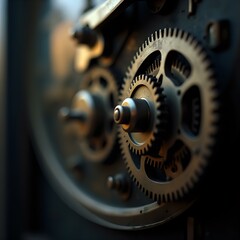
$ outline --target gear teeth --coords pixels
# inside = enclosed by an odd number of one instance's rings
[[[204,50],[200,44],[198,43],[195,48],[195,52],[196,51],[198,55],[200,55],[204,54]]]
[[[173,35],[176,37],[178,37],[179,31],[179,29],[175,28],[174,28],[173,32],[175,33]]]
[[[163,110],[163,102],[166,96],[162,96],[163,89],[159,86],[161,86],[161,81],[159,81],[154,77],[142,74],[140,75],[139,75],[131,81],[127,96],[127,97],[131,97],[131,95],[135,88],[140,85],[147,85],[155,99],[156,115],[156,119],[155,126],[153,130],[153,134],[152,136],[144,146],[139,147],[132,143],[131,139],[127,138],[128,139],[127,144],[129,149],[134,153],[138,155],[141,155],[146,153],[152,149],[156,140],[159,140],[158,136],[157,138],[158,133],[162,133],[163,131],[161,128],[159,124],[161,123],[161,119],[165,112]],[[126,135],[128,136],[127,132]]]
[[[148,40],[144,42],[144,48],[146,48],[148,46],[149,42]]]
[[[171,38],[174,34],[174,32],[172,28],[170,28],[169,31],[169,35]]]
[[[188,40],[189,44],[195,49],[196,42],[195,38],[191,35],[189,33]]]
[[[192,45],[195,50],[198,48],[199,44],[197,40],[195,39],[193,39]]]
[[[188,42],[190,35],[188,32],[184,32],[183,37],[186,42]]]
[[[150,65],[146,72],[147,75],[155,76],[152,74],[155,70],[160,68],[160,60],[158,59],[156,59],[153,64]],[[157,81],[158,83],[160,79],[157,79]]]
[[[174,69],[180,74],[183,79],[187,79],[189,77],[190,71],[187,66],[183,64],[180,60],[176,59],[173,62],[171,67],[173,68],[171,69]]]
[[[155,35],[153,34],[151,34],[151,38],[150,38],[149,42],[154,42],[155,40]]]
[[[190,34],[178,28],[166,28],[154,32],[139,48],[131,62],[131,66],[127,69],[126,78],[121,93],[122,99],[126,99],[126,95],[130,96],[131,92],[140,81],[144,81],[152,89],[152,93],[156,96],[155,100],[158,117],[155,125],[159,127],[153,129],[153,137],[144,148],[138,148],[129,143],[127,133],[122,130],[119,134],[121,141],[121,149],[129,174],[138,187],[144,194],[160,204],[167,202],[172,202],[185,197],[198,182],[204,171],[209,163],[209,159],[211,156],[212,150],[215,144],[216,134],[218,129],[219,113],[219,97],[213,67],[206,52],[200,43]],[[145,75],[141,75],[133,79],[136,75],[138,70],[136,67],[141,65],[144,54],[149,47],[154,47],[154,41],[162,41],[163,38],[170,38],[176,41],[186,42],[186,46],[191,46],[198,60],[203,64],[205,77],[207,81],[205,87],[211,92],[207,96],[209,101],[212,103],[208,108],[209,116],[209,126],[207,132],[207,137],[204,142],[204,146],[200,150],[202,155],[197,157],[202,159],[197,163],[195,168],[185,182],[173,187],[173,183],[169,181],[167,190],[162,190],[162,184],[153,184],[149,176],[149,182],[145,183],[139,175],[139,169],[135,169],[130,162],[132,160],[132,156],[131,152],[135,154],[138,159],[144,154],[145,156],[145,164],[153,168],[157,168],[162,169],[164,166],[163,162],[159,161],[148,154],[152,154],[152,150],[159,142],[157,139],[158,135],[163,136],[165,131],[163,126],[167,126],[167,109],[165,104],[166,100],[163,89],[161,86],[162,82],[153,77],[155,73],[151,75],[156,68],[160,68],[161,61],[160,59],[153,62],[145,71]],[[186,66],[179,61],[174,63],[176,68],[186,77],[189,77],[189,72]],[[176,159],[180,159],[188,154],[184,149]],[[195,124],[200,124],[197,116],[193,128],[196,128]],[[164,51],[164,45],[160,50],[160,52]],[[164,41],[163,44],[167,42],[168,41]],[[145,172],[141,174],[146,174]]]
[[[161,158],[153,158],[153,157],[149,155],[145,155],[145,163],[151,167],[157,168],[161,168],[163,163],[163,161],[161,161]]]
[[[179,32],[179,36],[182,40],[184,38],[185,32],[182,30],[180,30]]]

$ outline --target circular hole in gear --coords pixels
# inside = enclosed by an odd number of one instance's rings
[[[151,179],[152,181],[159,182],[166,182],[167,180],[166,175],[162,168],[155,167],[155,166],[150,164],[146,162],[145,163],[145,169],[146,173],[150,180]]]
[[[107,80],[105,78],[101,77],[100,78],[100,83],[102,87],[106,88],[108,84]]]
[[[197,136],[199,134],[201,122],[201,103],[200,92],[198,87],[194,85],[190,88],[188,90],[184,95],[182,101],[182,124],[183,128],[185,131],[193,136]]]
[[[146,74],[146,70],[150,71],[151,73],[150,69],[154,66],[152,66],[152,63],[159,63],[161,60],[161,52],[159,51],[155,51],[153,52],[145,59],[144,60],[136,73],[134,77],[134,78],[139,75],[144,74]]]
[[[150,157],[150,161],[145,161],[145,163],[144,168],[149,179],[153,180],[153,181],[161,183],[165,183],[170,181],[181,174],[187,167],[189,164],[191,160],[191,153],[187,146],[180,140],[176,140],[176,141],[167,151],[166,158],[162,163],[160,157],[157,163],[156,159],[152,160]]]
[[[168,54],[166,58],[165,71],[168,78],[172,81],[175,86],[181,86],[188,77],[190,76],[191,72],[191,66],[187,59],[179,52],[174,50],[171,50]]]

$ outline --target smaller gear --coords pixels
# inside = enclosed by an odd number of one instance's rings
[[[117,78],[114,70],[98,67],[93,67],[83,76],[79,85],[79,91],[73,96],[70,108],[60,108],[60,116],[66,120],[73,120],[72,125],[77,138],[77,140],[80,152],[84,159],[94,162],[103,162],[111,160],[111,155],[115,146],[115,141],[117,133],[117,128],[114,124],[112,113],[118,99],[118,93]]]
[[[161,79],[159,80],[153,76],[145,75],[139,75],[131,82],[127,98],[123,101],[121,105],[116,106],[114,113],[114,119],[116,123],[121,124],[123,137],[128,145],[130,150],[136,154],[146,154],[149,150],[154,151],[154,143],[156,142],[160,143],[164,133],[164,126],[166,122],[165,117],[165,113],[163,89],[161,87]]]

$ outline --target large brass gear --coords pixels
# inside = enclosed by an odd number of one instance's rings
[[[152,75],[158,79],[162,78],[162,86],[164,95],[166,95],[167,117],[168,124],[166,130],[166,135],[163,141],[158,143],[157,150],[157,154],[150,151],[145,155],[136,154],[132,152],[125,140],[123,132],[120,130],[120,143],[127,167],[129,173],[134,181],[144,193],[159,202],[164,202],[173,201],[184,197],[195,188],[207,171],[206,170],[211,163],[212,151],[216,138],[215,136],[218,130],[217,122],[219,117],[217,95],[218,97],[217,85],[214,76],[214,72],[210,61],[201,45],[188,33],[178,29],[166,29],[157,31],[149,37],[139,49],[129,67],[125,78],[120,97],[120,103],[127,97],[133,79],[142,74],[148,74]]]

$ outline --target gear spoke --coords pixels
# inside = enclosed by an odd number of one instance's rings
[[[199,84],[199,80],[198,80],[200,76],[197,77],[196,75],[191,75],[182,85],[178,87],[179,91],[180,91],[182,96],[193,86],[197,86],[197,87],[201,86]]]
[[[199,151],[201,147],[201,137],[193,137],[190,135],[183,132],[178,136],[178,139],[183,142],[185,146],[189,148],[192,153]]]

